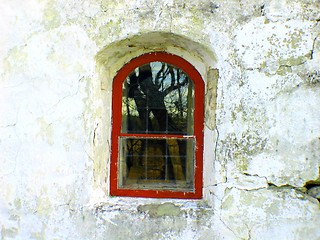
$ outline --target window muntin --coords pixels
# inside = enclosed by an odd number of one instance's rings
[[[152,197],[191,198],[202,198],[202,166],[203,132],[203,82],[199,74],[192,65],[180,57],[166,53],[157,52],[143,55],[132,60],[121,69],[116,76],[113,83],[113,103],[112,107],[113,115],[110,184],[110,195],[127,196]]]
[[[169,134],[193,134],[193,106],[194,90],[193,83],[189,78],[186,73],[179,68],[164,62],[151,62],[138,67],[131,72],[123,84],[122,107],[122,133],[162,133]]]
[[[142,138],[132,138],[122,137],[120,141],[119,174],[119,188],[140,189],[154,189],[161,190],[165,189],[174,191],[178,190],[193,191],[194,153],[194,139],[180,139],[172,138],[168,139]],[[187,151],[187,149],[191,149],[193,151]]]

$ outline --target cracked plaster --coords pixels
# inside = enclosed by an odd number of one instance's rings
[[[0,150],[0,235],[2,239],[104,239],[106,235],[111,239],[303,239],[320,237],[317,223],[320,219],[318,201],[302,190],[305,183],[319,178],[320,153],[319,78],[320,51],[319,44],[319,2],[310,0],[280,1],[250,0],[182,1],[174,0],[152,1],[97,1],[93,0],[71,1],[50,0],[22,2],[17,0],[2,2],[0,50]],[[130,58],[148,50],[142,47],[157,39],[157,34],[167,41],[168,51],[181,54],[198,68],[207,83],[206,96],[204,199],[200,201],[118,198],[108,197],[108,177],[110,125],[110,93],[113,74]],[[109,70],[99,62],[99,53],[108,46],[121,47],[129,38],[140,44],[129,54],[121,57],[115,49],[106,53],[104,59],[109,58]]]

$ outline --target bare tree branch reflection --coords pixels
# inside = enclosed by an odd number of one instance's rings
[[[136,133],[187,134],[188,132],[188,111],[191,111],[188,99],[193,86],[187,75],[180,69],[166,63],[155,62],[146,64],[139,67],[129,75],[124,85],[123,108],[125,111],[125,130],[129,133]],[[160,149],[164,164],[158,164],[162,167],[160,175],[149,178],[176,180],[178,178],[185,178],[186,165],[185,161],[186,147],[186,141],[171,141],[169,145],[167,140],[155,140],[151,139],[145,140],[140,140],[137,148],[137,140],[132,139],[128,139],[127,144],[127,149],[128,153],[126,159],[128,171],[129,173],[131,166],[149,164],[149,173],[147,169],[145,175],[149,175],[152,158],[148,158],[149,163],[144,163],[146,156],[150,155],[159,160],[156,149]],[[173,165],[179,165],[181,176],[177,177],[177,166]]]

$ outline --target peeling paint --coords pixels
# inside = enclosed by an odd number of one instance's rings
[[[7,239],[155,239],[315,239],[320,238],[319,172],[320,138],[320,76],[319,1],[257,0],[225,1],[157,0],[124,1],[98,0],[63,1],[57,0],[40,1],[30,0],[27,4],[12,2],[0,3],[3,10],[0,28],[2,33],[0,55],[0,170],[0,239]],[[133,58],[151,51],[165,51],[181,56],[195,66],[203,78],[206,85],[204,145],[203,200],[123,198],[109,196],[109,163],[112,116],[111,111],[111,93],[113,77],[122,66]]]

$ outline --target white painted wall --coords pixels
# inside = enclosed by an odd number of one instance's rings
[[[92,0],[71,1],[49,0],[40,1],[4,0],[0,2],[0,187],[0,239],[242,239],[320,239],[320,213],[318,200],[309,194],[305,184],[312,180],[319,185],[320,145],[320,48],[320,1],[302,0],[219,0],[215,1],[167,0],[100,1]],[[108,197],[111,117],[111,85],[114,74],[125,62],[142,53],[155,50],[165,50],[182,56],[195,65],[206,81],[206,104],[204,170],[204,199],[200,201]]]

